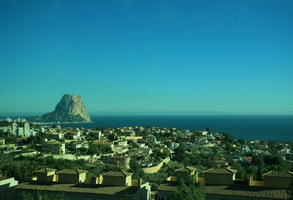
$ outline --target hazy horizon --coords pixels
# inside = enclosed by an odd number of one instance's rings
[[[167,113],[166,111],[165,113],[159,112],[151,112],[147,113],[137,112],[123,112],[119,113],[115,112],[88,112],[91,117],[96,116],[293,116],[293,114],[269,113],[187,113],[177,112],[179,113],[173,112]],[[39,116],[48,112],[27,112],[23,113],[19,112],[7,112],[5,113],[0,113],[0,117],[16,117],[14,118],[21,117],[28,117]]]

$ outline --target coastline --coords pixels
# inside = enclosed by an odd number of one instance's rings
[[[254,115],[250,116],[246,115],[186,115],[115,115],[90,115],[92,122],[64,122],[60,123],[56,122],[46,122],[28,121],[33,124],[40,125],[54,125],[59,124],[65,127],[78,128],[92,128],[101,127],[112,128],[132,126],[140,126],[175,127],[181,129],[193,129],[198,130],[206,128],[210,128],[214,132],[226,132],[240,139],[257,140],[257,139],[271,141],[286,141],[293,142],[293,115]],[[9,117],[14,118],[15,116],[1,116],[4,118]],[[30,116],[24,116],[27,120]]]
[[[68,124],[91,124],[95,123],[94,121],[86,122],[30,122],[29,120],[29,123],[36,125],[55,125],[59,124],[57,125]]]

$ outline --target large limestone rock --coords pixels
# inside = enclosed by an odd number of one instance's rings
[[[79,122],[91,122],[90,116],[89,116],[80,96],[68,94],[65,94],[60,101],[56,106],[54,111],[49,113],[47,113],[39,117],[34,119],[33,121],[44,122],[59,122],[63,123],[68,122],[76,123]]]

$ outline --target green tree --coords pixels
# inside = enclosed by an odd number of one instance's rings
[[[186,186],[185,184],[181,184],[183,185],[179,186],[172,196],[172,200],[204,200],[205,198],[200,185],[194,185]]]
[[[99,147],[95,145],[89,145],[88,153],[91,155],[95,154],[98,155],[102,152],[101,151]]]
[[[8,144],[15,144],[17,139],[16,140],[16,136],[11,134],[9,135],[7,135],[9,136],[5,138],[5,142]]]
[[[268,156],[264,156],[263,161],[264,161],[266,165],[273,166],[279,166],[284,163],[283,162],[283,161],[281,157],[277,155],[266,155]]]
[[[112,152],[111,147],[107,146],[102,146],[101,145],[100,150],[103,154],[110,153]]]
[[[227,133],[223,133],[224,139],[225,141],[229,143],[233,143],[235,139],[233,136]]]
[[[144,176],[144,172],[141,167],[139,163],[136,161],[132,159],[130,162],[130,170],[133,174],[134,172],[134,178],[143,178]]]
[[[176,161],[181,162],[183,162],[186,158],[187,157],[186,152],[187,149],[185,145],[184,144],[180,144],[178,148],[174,150],[174,156],[176,157],[174,157]]]
[[[236,162],[234,162],[231,166],[232,168],[237,170],[236,177],[238,179],[246,179],[246,171],[244,167],[240,164]]]

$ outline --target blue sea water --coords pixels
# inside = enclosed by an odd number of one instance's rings
[[[148,115],[139,115],[127,116],[117,115],[115,116],[93,116],[91,117],[94,123],[84,124],[67,124],[62,126],[69,127],[82,127],[86,128],[101,127],[106,127],[113,128],[127,126],[149,126],[170,127],[174,127],[184,129],[200,129],[209,128],[214,132],[226,132],[238,138],[252,140],[256,139],[267,140],[284,141],[293,142],[293,116],[214,116],[176,115],[172,116],[168,115],[156,115],[152,116]]]

